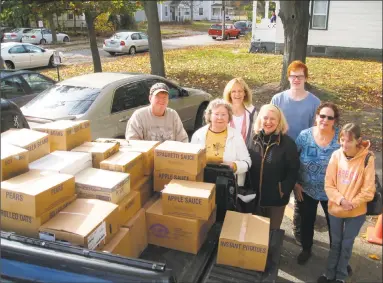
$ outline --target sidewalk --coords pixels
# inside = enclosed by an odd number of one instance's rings
[[[312,252],[312,256],[304,266],[297,264],[297,257],[302,248],[296,244],[292,233],[293,229],[293,224],[292,222],[294,201],[292,196],[289,204],[286,208],[285,215],[281,228],[285,230],[285,237],[278,276],[278,282],[316,282],[317,278],[324,272],[329,249],[329,241],[326,220],[323,211],[319,204],[317,220],[315,226],[314,244]],[[376,217],[368,216],[354,244],[353,253],[350,263],[353,269],[353,275],[347,279],[347,282],[382,282],[382,246],[370,244],[364,237],[368,226],[375,226]],[[376,161],[375,165],[378,176],[382,181],[382,152],[375,152]],[[376,261],[369,258],[371,254],[377,255],[380,259]]]

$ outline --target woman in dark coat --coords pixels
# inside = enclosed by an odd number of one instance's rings
[[[279,229],[281,225],[285,208],[289,201],[290,195],[297,181],[300,162],[295,142],[286,134],[288,127],[286,120],[282,111],[276,105],[268,104],[261,107],[260,111],[254,125],[254,137],[249,151],[252,162],[250,173],[252,184],[257,193],[255,210],[254,213],[270,218],[270,229]]]

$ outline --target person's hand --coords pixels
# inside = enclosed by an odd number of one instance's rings
[[[300,184],[296,183],[294,189],[294,193],[296,198],[299,202],[303,201],[303,188]]]
[[[225,165],[226,165],[230,167],[230,168],[234,170],[234,162],[224,162],[220,164]]]
[[[352,203],[344,198],[341,201],[340,205],[341,205],[344,210],[348,211],[353,209],[354,208]]]

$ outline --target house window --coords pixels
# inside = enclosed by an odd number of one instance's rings
[[[203,8],[199,8],[199,15],[202,16],[203,14]]]
[[[329,5],[329,1],[327,0],[314,0],[313,2],[312,0],[311,11],[311,29],[326,30],[328,29],[328,25]]]
[[[67,14],[67,19],[69,20],[73,20],[74,16],[72,13],[68,13],[70,14]]]
[[[165,6],[165,17],[168,17],[168,6]]]

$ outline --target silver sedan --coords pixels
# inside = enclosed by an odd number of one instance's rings
[[[161,81],[169,86],[169,107],[177,111],[184,125],[185,130],[192,131],[202,126],[204,112],[212,96],[204,91],[197,89],[182,87],[177,84],[162,77],[144,74],[124,73],[108,73],[104,72],[88,74],[71,78],[58,83],[40,94],[20,109],[26,117],[31,128],[35,127],[40,124],[63,119],[76,120],[90,120],[91,130],[93,139],[101,137],[109,138],[124,137],[127,123],[134,111],[149,104],[149,90],[152,85]]]
[[[33,29],[31,28],[15,28],[8,32],[4,33],[3,43],[4,42],[22,42],[22,38],[26,32],[27,33],[29,32]]]
[[[134,54],[139,51],[145,51],[149,50],[148,40],[148,36],[144,33],[140,32],[118,32],[110,38],[105,40],[104,39],[103,50],[114,56],[117,53],[125,53]]]

